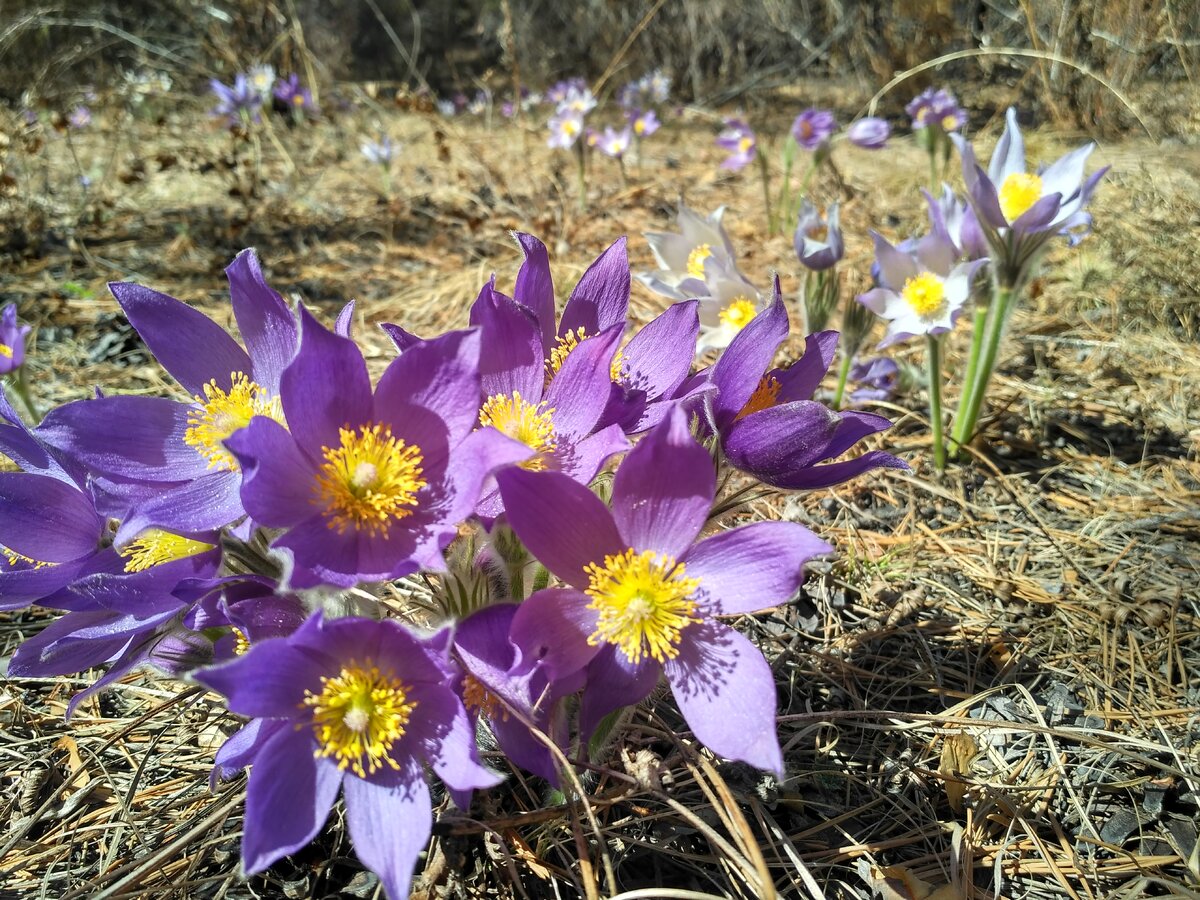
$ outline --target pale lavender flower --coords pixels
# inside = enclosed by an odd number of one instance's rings
[[[549,135],[547,145],[552,148],[559,149],[569,149],[574,146],[584,131],[583,115],[575,111],[566,109],[560,106],[559,111],[548,121]]]
[[[606,127],[597,144],[599,150],[607,156],[616,159],[621,159],[630,146],[632,139],[632,129],[628,126],[618,131],[610,127]]]
[[[744,120],[734,118],[725,120],[725,128],[716,139],[717,146],[730,152],[730,156],[721,164],[722,168],[738,170],[753,162],[757,154],[757,139],[755,133]]]
[[[836,120],[832,111],[825,109],[809,108],[798,115],[794,121],[791,129],[791,133],[797,144],[805,150],[814,151],[818,150],[827,143],[837,127]]]
[[[867,117],[855,121],[847,128],[847,137],[852,143],[861,148],[873,150],[884,148],[890,135],[890,127],[885,119],[874,117]]]
[[[87,106],[81,105],[74,109],[68,117],[68,124],[73,128],[79,130],[86,128],[91,124],[92,120],[91,112]]]

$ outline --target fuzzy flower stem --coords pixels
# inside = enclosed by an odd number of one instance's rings
[[[778,223],[771,199],[770,180],[766,155],[761,150],[756,154],[761,180],[769,235],[776,235],[778,228]],[[785,169],[785,187],[786,185],[787,173]]]
[[[10,374],[10,383],[22,402],[34,424],[40,424],[42,420],[42,415],[33,399],[29,389],[24,366],[20,366]]]
[[[996,361],[999,348],[1016,293],[1012,286],[997,283],[981,334],[980,345],[973,383],[964,389],[964,403],[955,422],[953,436],[957,451],[970,440],[973,435]]]
[[[841,409],[846,384],[853,360],[853,354],[849,353],[842,353],[841,363],[839,369],[838,379],[834,394],[832,399],[831,406],[835,411]]]
[[[942,336],[927,335],[927,353],[928,385],[935,468],[940,472],[944,471],[946,462],[946,451],[943,433],[942,375]]]
[[[625,191],[628,187],[628,182],[623,157],[618,157],[617,162],[619,170],[621,188]]]
[[[986,329],[987,307],[980,302],[976,307],[972,329],[972,340],[962,387],[959,407],[954,419],[954,426],[952,430],[952,458],[957,458],[962,440],[961,429],[965,411],[969,403],[969,398],[974,391],[984,334]]]
[[[577,160],[577,171],[579,191],[578,205],[580,213],[585,213],[587,209],[587,198],[586,165],[582,139],[576,142],[575,149]]]

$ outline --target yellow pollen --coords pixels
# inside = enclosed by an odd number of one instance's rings
[[[142,532],[132,541],[119,549],[118,553],[127,560],[123,570],[128,573],[139,572],[161,564],[194,556],[212,549],[215,545],[154,528]]]
[[[1042,197],[1042,180],[1039,175],[1028,173],[1012,173],[1005,178],[998,192],[1000,208],[1006,219],[1010,224],[1033,206]]]
[[[193,399],[197,405],[189,414],[184,441],[209,461],[209,468],[222,468],[232,471],[238,470],[238,463],[223,445],[223,441],[242,428],[246,427],[254,416],[266,416],[282,423],[283,415],[279,399],[271,396],[260,386],[241,372],[233,372],[231,376],[231,386],[228,392],[217,386],[215,379],[203,387],[204,397],[197,396]]]
[[[587,607],[599,613],[596,630],[588,639],[590,645],[596,646],[603,642],[617,646],[632,663],[638,663],[645,655],[661,663],[677,656],[680,633],[686,626],[701,620],[693,615],[696,603],[690,598],[700,585],[699,579],[685,577],[685,567],[666,556],[661,557],[652,551],[637,552],[630,549],[621,554],[605,557],[603,567],[593,563],[586,567],[590,583],[585,593],[593,600]]]
[[[699,279],[705,278],[705,261],[713,255],[711,247],[708,243],[698,245],[689,254],[686,265],[686,271],[689,276]]]
[[[28,565],[34,568],[41,568],[52,565],[51,563],[36,560],[5,547],[0,547],[0,552],[10,566],[24,565]]]
[[[740,139],[738,144],[739,152],[744,154],[749,152],[749,150],[755,145],[755,139],[749,136],[745,136]]]
[[[462,697],[464,705],[468,710],[473,710],[489,719],[507,721],[510,716],[508,711],[492,692],[481,682],[471,674],[466,674],[462,686]]]
[[[560,130],[565,136],[572,137],[578,134],[580,130],[580,124],[575,118],[566,118],[560,122]]]
[[[293,96],[292,102],[295,106],[299,107],[305,105],[305,98],[303,94],[298,93]]]
[[[758,314],[754,302],[743,296],[739,296],[733,300],[729,306],[719,312],[719,318],[721,322],[736,331],[740,331]]]
[[[361,778],[386,766],[398,771],[400,766],[389,754],[393,743],[401,738],[417,704],[409,699],[410,689],[394,676],[383,674],[378,667],[370,663],[361,666],[351,661],[336,677],[323,677],[321,693],[306,691],[302,706],[312,709],[312,726],[318,745],[315,756],[335,759],[340,770],[349,769]]]
[[[923,106],[917,110],[916,121],[919,123],[924,123],[929,116],[930,110],[928,106]]]
[[[634,121],[633,128],[635,134],[639,136],[643,135],[645,128],[645,123],[643,119],[639,118]]]
[[[781,383],[773,376],[763,376],[750,398],[735,418],[736,421],[754,413],[770,408],[776,404],[781,388]]]
[[[942,128],[946,131],[952,131],[956,129],[958,125],[958,121],[956,117],[952,115],[947,115],[942,120]]]
[[[944,283],[942,279],[930,272],[922,272],[916,276],[907,280],[901,292],[902,297],[919,317],[928,319],[937,317],[945,306],[945,298]]]
[[[6,344],[0,343],[0,355],[8,359],[12,359],[14,356],[14,352],[12,348]]]
[[[556,338],[556,345],[551,349],[550,354],[546,362],[546,370],[547,380],[551,379],[561,368],[567,357],[587,336],[585,329],[581,326],[573,331],[568,331],[564,334]]]
[[[381,533],[386,537],[395,522],[409,515],[418,504],[416,495],[428,484],[421,476],[423,458],[419,447],[409,445],[392,435],[388,425],[363,425],[356,431],[339,429],[340,444],[337,448],[322,447],[324,462],[318,471],[315,489],[317,503],[327,514],[329,527],[343,533],[349,528],[366,532],[373,537]]]
[[[481,425],[494,427],[507,436],[524,444],[536,453],[534,457],[519,464],[523,468],[534,471],[546,469],[544,455],[552,452],[556,447],[556,438],[552,419],[553,409],[542,409],[544,403],[532,404],[522,398],[519,392],[515,391],[510,395],[499,394],[490,396],[482,406],[479,418]]]
[[[251,645],[248,636],[240,629],[235,627],[231,630],[235,638],[234,653],[238,656],[244,655],[249,650]]]
[[[613,382],[621,382],[624,377],[627,373],[625,370],[625,360],[623,354],[623,349],[618,348],[614,355],[610,367],[610,380]]]

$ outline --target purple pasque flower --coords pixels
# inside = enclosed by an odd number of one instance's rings
[[[894,246],[877,233],[873,232],[880,285],[855,299],[889,323],[879,349],[918,335],[938,335],[951,331],[970,295],[971,280],[982,261],[958,263],[959,256],[944,232],[934,231],[919,240],[910,251]]]
[[[891,427],[887,418],[859,412],[835,412],[811,399],[834,360],[839,334],[831,330],[807,336],[804,356],[787,368],[773,368],[775,353],[790,331],[788,316],[776,277],[772,301],[735,338],[713,366],[710,379],[716,390],[705,396],[704,407],[707,426],[718,438],[726,461],[768,485],[786,489],[813,489],[833,486],[876,467],[907,468],[905,462],[883,451],[871,451],[836,464],[826,462],[843,454],[865,436]]]
[[[70,403],[49,412],[39,430],[42,438],[98,475],[124,483],[155,484],[156,490],[136,503],[115,534],[119,546],[151,526],[182,535],[219,528],[243,517],[240,465],[223,442],[257,415],[282,419],[279,397],[282,372],[294,356],[298,335],[295,316],[282,297],[267,285],[253,250],[245,250],[227,268],[233,312],[247,349],[238,344],[223,328],[184,302],[133,283],[111,283],[110,288],[128,319],[160,363],[193,398],[190,402],[144,396],[112,396]]]
[[[1099,181],[1109,169],[1105,167],[1084,178],[1086,160],[1095,148],[1094,141],[1082,146],[1035,173],[1027,170],[1023,138],[1017,120],[1016,109],[1010,107],[1006,116],[1006,128],[994,151],[986,174],[978,164],[972,146],[958,135],[952,136],[962,156],[964,177],[970,203],[992,253],[992,261],[999,283],[1014,287],[1022,285],[1031,273],[1052,236],[1066,234],[1072,247],[1090,233],[1092,219],[1086,208]]]
[[[564,109],[560,106],[559,110],[548,121],[549,136],[547,142],[548,147],[555,149],[570,149],[578,141],[584,130],[584,123],[582,114],[574,110]]]
[[[932,231],[943,235],[954,248],[956,257],[965,258],[971,261],[988,258],[989,247],[971,205],[958,197],[950,187],[944,184],[941,196],[936,199],[922,187],[922,193],[926,199]]]
[[[727,151],[731,154],[720,166],[725,169],[738,170],[753,162],[757,154],[757,138],[755,133],[744,120],[736,118],[725,119],[724,130],[719,133],[715,142],[717,146]]]
[[[526,458],[528,449],[491,429],[477,430],[480,336],[476,331],[453,332],[409,348],[391,363],[373,392],[363,355],[355,343],[326,329],[302,309],[300,350],[281,376],[279,398],[284,417],[259,416],[224,442],[244,470],[241,498],[253,521],[280,532],[271,546],[291,554],[290,586],[301,589],[324,584],[350,587],[362,582],[392,580],[422,569],[444,570],[442,551],[456,535],[457,525],[474,510],[484,478],[496,467]]]
[[[912,120],[912,129],[917,130],[928,127],[936,128],[946,133],[959,131],[967,122],[966,114],[958,104],[953,94],[944,89],[927,88],[906,105],[905,110]]]
[[[225,116],[232,126],[250,121],[258,122],[260,118],[260,109],[264,96],[245,74],[238,72],[232,85],[226,85],[217,79],[210,79],[210,89],[218,97],[218,104],[210,113],[215,116]]]
[[[810,151],[815,151],[826,145],[837,128],[836,118],[831,110],[825,109],[809,108],[800,113],[793,122],[791,129],[792,137],[801,148]]]
[[[868,360],[856,362],[849,372],[849,380],[860,386],[851,392],[848,399],[851,405],[859,405],[875,401],[890,400],[897,391],[900,381],[900,368],[896,361],[889,357],[878,357]]]
[[[606,126],[600,137],[597,145],[600,151],[611,158],[621,160],[628,149],[633,139],[632,127],[627,126],[618,130]]]
[[[794,236],[794,248],[800,262],[808,269],[814,271],[824,271],[836,265],[844,256],[844,243],[839,221],[839,207],[835,201],[827,210],[827,217],[823,217],[817,209],[807,198],[803,198]]]
[[[890,126],[886,120],[878,117],[864,117],[853,122],[847,129],[847,137],[852,143],[861,148],[871,150],[881,149],[885,147],[890,136]]]
[[[87,106],[81,105],[75,108],[67,118],[68,123],[73,129],[80,130],[86,128],[92,123],[92,116],[91,112]]]
[[[653,291],[676,301],[708,295],[707,279],[709,271],[714,269],[728,278],[744,280],[736,265],[733,245],[722,223],[724,206],[705,217],[687,207],[680,201],[677,217],[678,233],[644,233],[659,268],[657,272],[637,274],[637,279]]]
[[[711,456],[691,437],[685,413],[677,407],[629,453],[614,477],[611,510],[585,487],[556,474],[510,469],[498,474],[510,525],[531,553],[567,586],[535,595],[522,603],[513,620],[512,633],[540,638],[539,653],[556,654],[553,663],[545,666],[549,677],[564,677],[586,665],[588,679],[581,699],[580,728],[586,737],[609,712],[643,700],[664,672],[683,715],[699,740],[721,755],[781,774],[782,758],[775,730],[775,681],[761,651],[717,617],[751,612],[786,601],[800,585],[805,562],[832,549],[796,523],[764,522],[733,529],[698,541],[713,503],[716,482]]]
[[[556,105],[564,101],[571,91],[578,93],[588,89],[586,81],[583,77],[577,76],[555,82],[544,94],[545,101]]]
[[[627,119],[635,137],[639,139],[647,137],[655,133],[661,127],[661,123],[653,109],[635,109],[627,112]]]
[[[387,134],[381,134],[378,140],[364,139],[360,144],[360,152],[371,163],[387,168],[391,165],[398,148]]]
[[[498,603],[480,609],[455,626],[453,654],[465,672],[458,690],[473,721],[485,720],[507,758],[514,764],[558,785],[559,763],[543,742],[531,732],[532,725],[564,749],[568,744],[568,717],[562,700],[583,686],[582,670],[552,682],[547,674],[563,654],[570,654],[584,638],[572,631],[561,635],[552,654],[541,655],[546,636],[512,632],[512,622],[520,606],[515,603]]]
[[[562,99],[558,104],[557,111],[560,115],[564,113],[574,113],[581,118],[593,110],[597,106],[597,101],[591,90],[584,84],[575,84],[568,87]]]
[[[274,88],[273,96],[278,100],[290,108],[298,110],[309,111],[313,110],[313,101],[311,91],[302,85],[298,74],[293,72],[287,78],[280,81]]]
[[[394,621],[348,618],[326,621],[317,613],[289,637],[260,642],[230,662],[194,674],[195,680],[226,696],[228,709],[251,720],[225,743],[217,755],[217,769],[226,775],[250,765],[242,853],[243,871],[252,875],[309,843],[321,828],[340,792],[344,796],[347,824],[357,857],[379,876],[391,900],[407,897],[414,867],[431,834],[432,806],[424,769],[427,764],[446,784],[459,804],[469,803],[471,791],[494,786],[501,778],[481,765],[467,712],[451,687],[456,675],[448,656],[448,636],[445,631],[422,641]]]
[[[8,303],[0,314],[0,375],[5,375],[21,367],[25,358],[25,340],[32,327],[18,323],[16,303]]]

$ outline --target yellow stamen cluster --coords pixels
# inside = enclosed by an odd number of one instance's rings
[[[587,336],[585,329],[581,326],[573,331],[569,331],[557,337],[555,346],[551,349],[550,354],[546,361],[546,375],[548,380],[558,373],[568,356]]]
[[[633,122],[633,131],[639,137],[643,135],[645,130],[646,124],[643,118],[639,117]]]
[[[212,549],[215,545],[195,540],[156,528],[152,528],[142,532],[132,541],[119,549],[119,555],[127,559],[123,570],[128,573],[139,572],[161,564],[194,556]]]
[[[479,419],[481,425],[494,427],[509,437],[524,444],[538,455],[519,464],[522,468],[535,471],[545,469],[544,455],[553,452],[557,445],[552,416],[554,409],[543,409],[544,403],[530,404],[516,390],[510,395],[494,394],[486,400],[481,409]]]
[[[686,271],[689,276],[699,279],[704,279],[705,275],[705,261],[713,255],[711,245],[704,243],[693,248],[688,256],[686,264]]]
[[[728,306],[720,311],[718,315],[721,322],[733,330],[739,332],[756,316],[757,310],[754,302],[743,296],[738,296]]]
[[[773,376],[763,376],[751,396],[735,418],[735,421],[757,412],[770,408],[776,404],[781,388],[781,383]]]
[[[11,360],[14,356],[14,352],[13,348],[0,342],[0,356]]]
[[[52,565],[51,563],[36,560],[5,547],[0,547],[0,552],[6,561],[10,566],[27,565],[36,568],[41,568]]]
[[[614,382],[621,382],[627,374],[626,365],[622,348],[618,348],[613,357],[610,367],[610,380]]]
[[[189,414],[184,441],[209,461],[209,468],[222,468],[232,471],[238,470],[238,463],[223,445],[224,440],[248,424],[254,416],[266,416],[281,422],[283,417],[279,399],[268,394],[264,389],[241,372],[231,374],[231,385],[228,392],[218,386],[215,379],[204,386],[204,397],[197,396],[193,399],[197,405]]]
[[[956,116],[952,115],[948,115],[942,118],[942,129],[948,132],[953,131],[958,127],[958,120]]]
[[[374,664],[359,665],[351,661],[336,677],[323,677],[321,693],[306,691],[302,706],[312,709],[312,726],[318,745],[315,756],[335,759],[340,770],[349,769],[361,778],[386,766],[399,771],[400,765],[389,755],[393,744],[405,734],[406,727],[417,704],[409,699],[410,688],[390,674],[386,675]]]
[[[409,515],[418,503],[416,495],[426,486],[421,465],[423,458],[419,447],[409,445],[392,435],[389,426],[375,424],[361,426],[357,431],[339,429],[340,444],[337,448],[322,447],[324,462],[318,471],[316,482],[316,502],[327,513],[329,527],[343,533],[349,528],[367,532],[373,537],[381,533],[386,537],[395,522]]]
[[[462,698],[466,709],[475,711],[489,719],[505,721],[509,719],[510,715],[508,711],[492,692],[485,685],[472,675],[468,674],[464,676],[462,687]]]
[[[603,567],[594,563],[586,567],[589,583],[586,593],[592,600],[588,607],[598,613],[597,629],[588,639],[592,647],[605,642],[617,646],[633,664],[647,656],[661,663],[677,656],[680,633],[687,625],[700,621],[693,614],[696,605],[690,596],[699,588],[699,579],[685,577],[685,566],[652,551],[637,552],[631,548],[620,555],[605,557]]]
[[[235,640],[234,651],[235,655],[240,656],[245,654],[250,648],[251,644],[249,638],[240,628],[234,627],[232,630]]]
[[[945,293],[943,280],[931,272],[923,272],[906,281],[900,294],[918,316],[928,319],[938,317],[945,305]]]
[[[1042,197],[1042,180],[1039,175],[1028,173],[1012,173],[1005,178],[998,191],[998,195],[1001,211],[1010,224],[1031,208]]]
[[[739,152],[743,154],[747,153],[755,144],[755,138],[747,135],[742,137],[739,141],[738,146]]]

